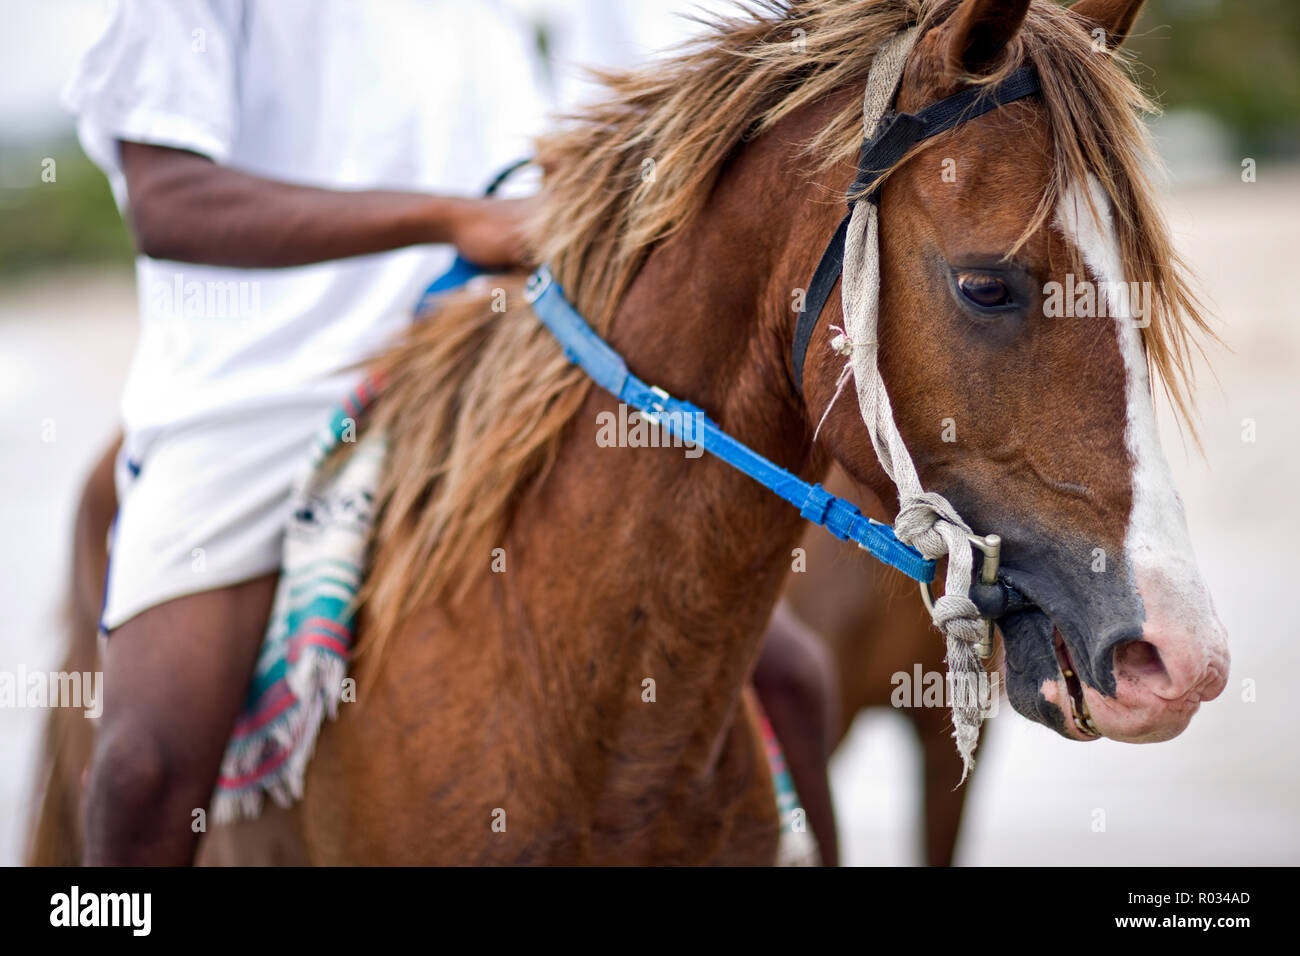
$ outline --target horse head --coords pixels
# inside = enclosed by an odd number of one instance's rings
[[[1150,368],[1174,380],[1186,355],[1188,327],[1201,323],[1145,181],[1143,130],[1133,118],[1136,92],[1113,61],[1142,0],[1081,0],[1068,11],[1024,0],[960,0],[923,22],[897,92],[896,110],[912,113],[973,83],[988,82],[1028,63],[1038,67],[1042,92],[984,114],[915,149],[888,174],[880,194],[878,363],[898,425],[925,488],[943,494],[977,533],[997,532],[1003,539],[1001,580],[1022,598],[997,619],[1005,650],[1005,685],[1015,710],[1073,739],[1166,740],[1182,732],[1200,704],[1224,690],[1228,666],[1226,636],[1196,565],[1180,500],[1158,441]],[[820,434],[834,456],[887,504],[895,492],[865,437],[855,401],[844,399],[830,407]],[[831,348],[830,322],[822,320],[808,352],[804,389],[810,420],[817,421],[832,402],[843,361]]]

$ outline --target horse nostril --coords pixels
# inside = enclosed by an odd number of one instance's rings
[[[1157,679],[1168,680],[1169,676],[1156,646],[1148,641],[1136,640],[1121,644],[1115,649],[1114,670],[1117,678],[1142,682]]]

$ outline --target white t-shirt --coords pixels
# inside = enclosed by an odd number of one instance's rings
[[[531,138],[541,131],[547,105],[539,94],[536,45],[515,11],[493,0],[121,0],[103,37],[87,52],[65,92],[65,102],[78,116],[82,147],[106,171],[120,207],[129,205],[115,141],[128,140],[192,150],[231,167],[269,178],[328,188],[377,188],[475,195],[498,168],[531,153]],[[450,263],[452,249],[427,246],[288,269],[237,269],[137,258],[142,331],[123,397],[123,419],[129,437],[143,443],[156,431],[264,411],[332,406],[358,378],[343,369],[364,359],[407,323],[421,289]]]

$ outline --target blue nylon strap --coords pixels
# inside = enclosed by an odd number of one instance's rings
[[[430,311],[438,298],[445,293],[461,288],[471,280],[486,273],[482,268],[457,255],[449,268],[426,288],[413,311],[414,316],[418,318]]]
[[[878,559],[917,581],[931,582],[936,564],[896,538],[891,527],[866,517],[853,504],[803,480],[728,435],[699,408],[645,383],[629,371],[622,357],[595,332],[569,302],[545,265],[529,278],[525,293],[537,316],[561,344],[568,359],[582,368],[598,385],[684,441],[700,447],[748,475],[799,509],[804,518],[824,527],[840,539],[855,542]]]

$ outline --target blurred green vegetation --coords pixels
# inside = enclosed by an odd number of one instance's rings
[[[0,142],[0,280],[40,269],[72,265],[131,266],[134,254],[131,240],[117,210],[107,181],[101,171],[83,154],[75,139],[70,137],[49,145],[16,145]],[[42,181],[47,159],[54,159],[54,182]]]
[[[1232,137],[1231,148],[1244,157],[1293,159],[1300,155],[1300,0],[1149,0],[1128,45],[1138,61],[1138,78],[1167,111],[1193,109],[1212,115]],[[46,268],[70,265],[94,265],[128,268],[133,256],[130,238],[121,221],[105,179],[70,136],[51,144],[7,143],[0,132],[0,280]],[[55,182],[42,182],[42,159],[52,157],[57,162]]]
[[[1149,0],[1127,45],[1135,55],[1138,65],[1137,78],[1167,111],[1193,108],[1209,114],[1225,126],[1236,141],[1231,145],[1244,156],[1293,158],[1300,154],[1300,0]]]

